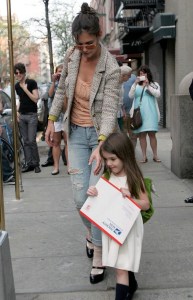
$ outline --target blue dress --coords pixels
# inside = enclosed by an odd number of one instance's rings
[[[139,129],[133,130],[133,133],[147,132],[152,131],[157,132],[158,130],[158,121],[159,123],[158,117],[157,104],[157,100],[154,96],[150,94],[146,87],[145,87],[144,91],[140,108],[142,117],[143,124],[142,125]],[[143,88],[143,86],[137,85],[135,91],[134,109],[138,107],[140,103],[140,98]]]

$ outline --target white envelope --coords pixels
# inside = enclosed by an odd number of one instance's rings
[[[131,198],[127,197],[123,197],[119,189],[112,184],[107,180],[105,178],[101,177],[96,185],[98,192],[98,196],[94,197],[89,196],[82,207],[80,211],[81,215],[88,219],[88,220],[94,224],[101,230],[114,240],[120,245],[123,244],[128,234],[140,212],[140,208]]]

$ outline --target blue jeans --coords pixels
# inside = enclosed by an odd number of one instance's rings
[[[34,166],[39,166],[39,160],[40,162],[36,139],[37,129],[38,120],[37,113],[30,113],[26,114],[21,114],[20,116],[19,127],[24,143],[24,149],[26,164],[29,165],[36,167]]]
[[[69,168],[71,176],[72,187],[73,191],[73,195],[76,207],[79,211],[87,198],[87,193],[88,187],[97,183],[102,174],[102,169],[100,174],[96,176],[92,173],[95,167],[95,162],[92,163],[92,165],[87,165],[92,152],[98,145],[98,137],[96,131],[94,127],[82,127],[72,124],[71,123],[71,127],[70,136],[68,142],[68,150]],[[91,230],[92,240],[93,244],[97,246],[102,246],[101,235],[101,231],[95,226],[88,221],[88,220],[81,216],[82,219],[86,227]]]

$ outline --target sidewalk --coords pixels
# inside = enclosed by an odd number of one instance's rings
[[[11,251],[14,280],[17,300],[100,300],[114,300],[114,293],[115,282],[114,273],[111,269],[107,269],[105,280],[99,284],[91,285],[89,281],[89,275],[91,267],[91,261],[86,257],[85,248],[85,230],[75,208],[72,197],[70,178],[65,167],[61,163],[59,176],[51,176],[52,167],[42,168],[42,172],[37,174],[31,172],[23,174],[23,182],[24,190],[21,194],[21,200],[15,200],[15,191],[14,186],[4,186],[5,213],[6,231],[8,232]],[[176,177],[170,170],[170,151],[172,146],[169,131],[162,130],[157,134],[158,140],[158,152],[162,163],[154,163],[149,149],[148,155],[149,163],[141,165],[144,175],[152,178],[156,188],[158,196],[154,197],[155,214],[145,226],[145,232],[140,270],[136,276],[140,287],[132,299],[137,300],[183,300],[193,297],[192,275],[193,265],[193,240],[192,236],[193,220],[193,209],[192,205],[185,204],[183,200],[193,194],[193,180],[182,180]],[[41,164],[46,158],[45,142],[38,142],[41,155]],[[141,158],[140,149],[137,145],[137,157]]]

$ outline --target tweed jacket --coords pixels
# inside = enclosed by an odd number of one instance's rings
[[[117,125],[117,115],[120,91],[120,69],[115,59],[101,43],[101,54],[98,62],[96,68],[92,82],[89,103],[90,114],[95,128],[98,135],[103,135],[107,136],[114,131]],[[65,93],[68,99],[68,103],[67,110],[64,116],[64,128],[68,135],[70,134],[69,127],[70,129],[70,114],[73,102],[74,94],[79,68],[81,54],[79,50],[75,49],[73,52],[71,47],[67,52],[64,59],[63,69],[58,87],[50,111],[50,116],[58,117],[62,109],[64,101]]]

